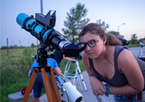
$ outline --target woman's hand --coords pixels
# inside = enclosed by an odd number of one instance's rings
[[[96,96],[102,95],[106,93],[106,88],[104,84],[94,76],[90,76],[90,82],[94,95],[98,95]]]

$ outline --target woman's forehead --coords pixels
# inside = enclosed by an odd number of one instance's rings
[[[90,40],[95,39],[99,37],[99,35],[94,34],[87,32],[89,33],[84,34],[86,35],[81,36],[81,39],[79,39],[83,42],[86,42]]]

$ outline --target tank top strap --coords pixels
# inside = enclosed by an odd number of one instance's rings
[[[117,59],[119,54],[125,49],[128,49],[126,47],[122,46],[115,46],[114,57],[114,62],[115,70],[119,70],[118,69],[118,66]],[[117,68],[117,69],[116,69],[116,68]]]

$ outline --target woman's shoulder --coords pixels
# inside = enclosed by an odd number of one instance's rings
[[[121,63],[119,65],[123,66],[126,65],[126,66],[130,63],[134,63],[136,60],[134,56],[131,51],[130,51],[126,49],[122,50],[118,56],[118,63]]]

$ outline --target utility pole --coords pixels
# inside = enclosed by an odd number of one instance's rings
[[[40,6],[41,14],[43,14],[43,0],[40,0]],[[37,40],[37,46],[38,48],[38,44],[39,40]]]
[[[118,28],[118,32],[120,35],[119,27],[123,25],[125,25],[125,23],[123,23],[119,25]]]
[[[43,15],[43,0],[40,0],[40,2],[41,12]]]

